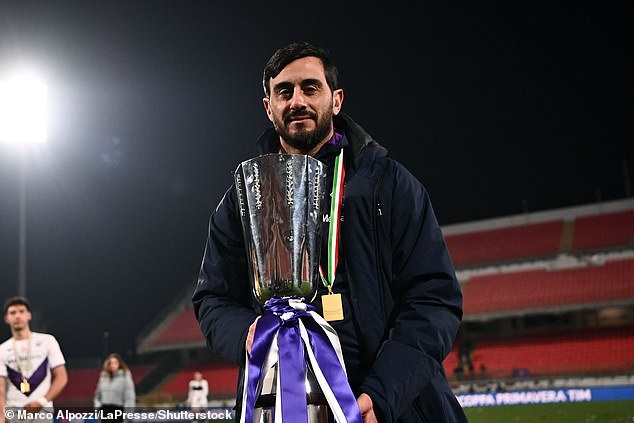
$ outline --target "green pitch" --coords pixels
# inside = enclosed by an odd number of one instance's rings
[[[587,422],[600,423],[634,423],[634,400],[625,401],[601,401],[578,403],[547,404],[483,407],[464,408],[470,423],[496,423],[500,422],[523,423],[544,423],[548,422],[559,423],[583,423]]]

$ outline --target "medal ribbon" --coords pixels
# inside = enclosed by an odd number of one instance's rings
[[[21,364],[22,360],[20,360],[16,339],[14,337],[13,340],[14,355],[15,357],[16,365],[18,372],[22,375],[23,381],[27,381],[27,375],[29,372],[31,361],[31,337],[29,336],[26,341],[27,341],[27,350],[26,367],[23,369]]]
[[[335,160],[335,166],[333,177],[333,185],[332,189],[330,219],[329,226],[327,268],[328,272],[327,276],[320,265],[320,275],[323,283],[328,289],[329,293],[332,293],[332,288],[335,278],[339,255],[339,249],[341,213],[341,208],[343,201],[343,197],[345,173],[344,158],[343,156],[344,150],[343,147]]]

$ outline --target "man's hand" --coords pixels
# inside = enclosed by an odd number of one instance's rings
[[[372,400],[370,396],[364,393],[362,393],[357,400],[358,405],[362,415],[363,423],[378,423],[376,416],[373,409],[373,404]]]
[[[259,315],[250,326],[248,332],[248,334],[246,340],[246,350],[250,357],[250,355],[255,331],[258,319],[261,317]]]

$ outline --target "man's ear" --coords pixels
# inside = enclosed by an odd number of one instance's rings
[[[264,99],[263,97],[263,105],[265,109],[268,118],[272,123],[273,121],[273,117],[270,103],[270,99],[265,97]]]
[[[342,107],[343,100],[344,98],[344,94],[343,89],[338,89],[333,92],[333,115],[338,115]]]

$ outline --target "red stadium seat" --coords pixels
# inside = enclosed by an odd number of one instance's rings
[[[573,248],[578,251],[585,250],[593,250],[611,247],[622,246],[631,246],[634,239],[634,210],[630,210],[590,216],[580,217],[575,220],[575,225],[573,243]]]
[[[502,228],[461,234],[447,235],[445,239],[454,264],[457,267],[520,259],[550,256],[557,254],[560,246],[563,224],[563,220]]]
[[[463,288],[465,314],[475,314],[519,310],[551,308],[566,305],[600,303],[634,298],[634,259],[607,262],[604,266],[590,266],[581,268],[551,271],[545,270],[536,270],[480,276],[474,276]]]
[[[579,333],[563,332],[506,339],[492,339],[480,342],[476,347],[471,359],[476,369],[483,363],[486,367],[490,375],[497,377],[511,377],[516,369],[527,369],[532,376],[603,373],[608,372],[630,372],[634,363],[634,327],[629,326],[587,330]]]

